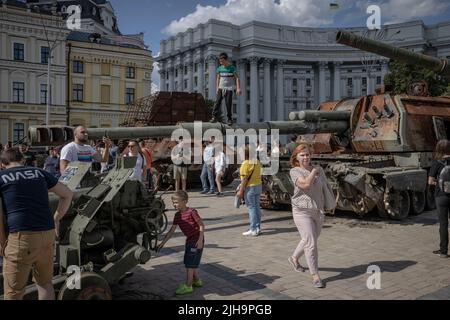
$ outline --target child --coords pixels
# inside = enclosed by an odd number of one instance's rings
[[[195,209],[187,207],[188,195],[185,191],[180,190],[174,193],[172,197],[173,206],[178,210],[174,217],[172,226],[162,242],[157,246],[157,251],[161,250],[165,244],[172,236],[178,226],[187,238],[186,241],[184,261],[187,273],[187,278],[186,283],[180,285],[176,291],[177,295],[189,294],[193,292],[193,287],[201,287],[203,284],[198,274],[198,268],[201,259],[204,243],[204,225],[201,218]]]

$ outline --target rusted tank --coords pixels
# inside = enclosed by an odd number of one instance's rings
[[[337,197],[337,208],[341,210],[352,211],[362,216],[375,209],[382,218],[403,219],[410,214],[419,214],[427,208],[434,208],[434,194],[427,184],[427,178],[435,146],[438,140],[447,138],[450,133],[450,97],[427,97],[426,85],[414,84],[408,94],[392,95],[387,88],[378,88],[377,94],[355,98],[346,98],[339,101],[321,103],[317,111],[306,111],[289,115],[292,120],[302,119],[309,123],[321,123],[346,119],[349,129],[340,133],[318,133],[303,139],[312,144],[315,155],[312,160],[323,167],[332,185]],[[386,44],[354,35],[345,31],[338,31],[337,42],[389,57],[407,63],[415,63],[447,75],[450,74],[447,60],[434,58],[392,47]],[[267,208],[290,203],[290,198],[286,195],[293,190],[292,182],[289,178],[289,166],[286,160],[283,169],[275,177],[265,177],[263,203]]]

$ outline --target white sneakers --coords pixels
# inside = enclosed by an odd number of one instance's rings
[[[247,231],[242,233],[242,235],[247,236],[258,236],[260,233],[260,229],[258,229],[260,228],[256,229],[256,231],[250,230]]]

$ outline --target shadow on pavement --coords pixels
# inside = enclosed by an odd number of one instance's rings
[[[347,279],[359,276],[367,273],[368,267],[374,265],[379,267],[382,273],[385,272],[399,272],[418,263],[416,261],[404,260],[398,261],[375,261],[367,264],[355,266],[347,268],[327,268],[319,267],[319,271],[334,272],[340,272],[340,274],[322,280],[327,283],[335,281]]]

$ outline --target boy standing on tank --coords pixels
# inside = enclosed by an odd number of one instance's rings
[[[223,98],[225,98],[225,101],[227,112],[228,125],[233,125],[232,114],[232,108],[233,90],[236,89],[237,96],[239,96],[241,92],[240,84],[240,80],[236,71],[236,67],[229,62],[227,53],[221,53],[219,56],[219,61],[220,65],[217,69],[216,86],[217,96],[213,111],[213,116],[210,122],[214,122],[221,121],[222,117],[221,106]]]
[[[198,213],[195,209],[187,207],[188,195],[185,191],[180,190],[174,193],[172,200],[173,206],[178,210],[175,215],[172,226],[162,242],[157,247],[157,251],[161,250],[165,244],[172,236],[178,225],[186,237],[186,241],[184,259],[187,275],[186,283],[181,284],[176,290],[176,294],[179,295],[189,294],[193,292],[193,287],[201,287],[203,284],[198,274],[198,269],[202,255],[204,244],[204,230],[205,228],[202,220]]]

